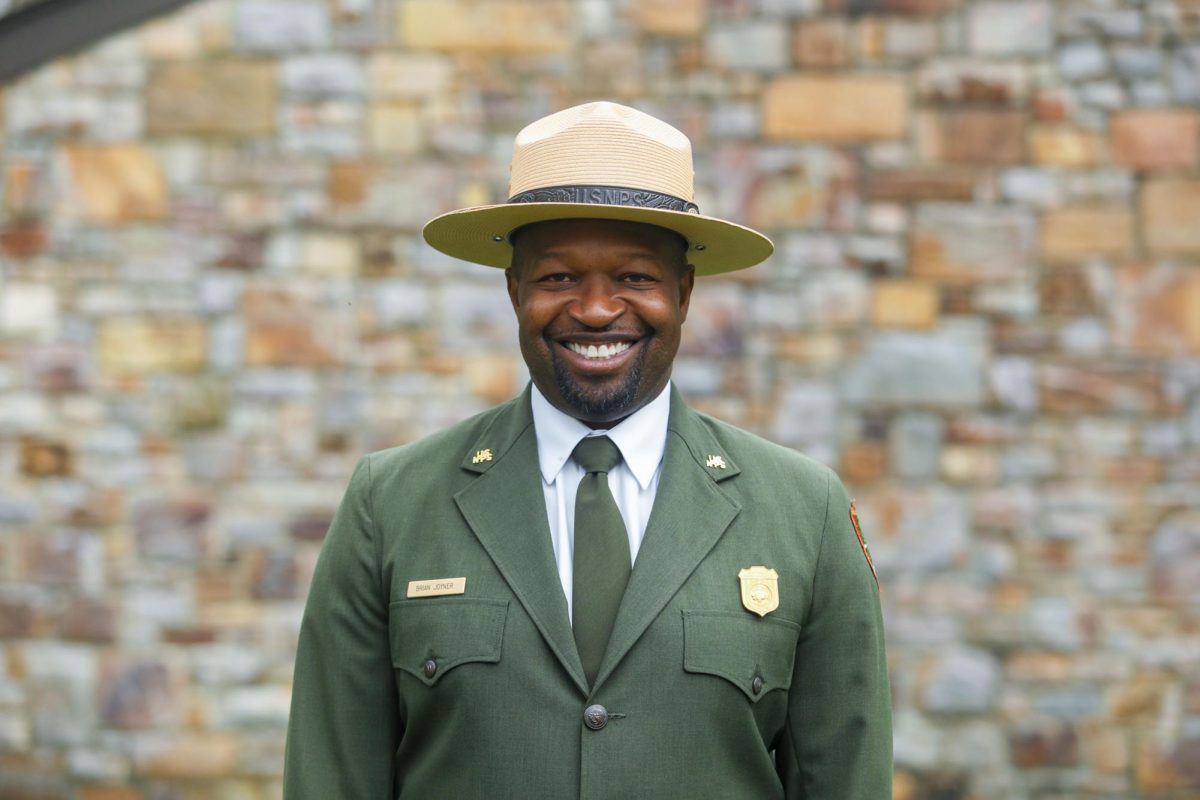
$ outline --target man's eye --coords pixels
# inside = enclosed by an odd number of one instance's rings
[[[654,278],[648,275],[636,273],[632,273],[627,275],[623,276],[622,280],[627,283],[642,283],[653,282]]]
[[[571,280],[571,276],[566,273],[552,273],[539,278],[539,282],[548,282],[559,283]]]

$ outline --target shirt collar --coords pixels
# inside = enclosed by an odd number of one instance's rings
[[[538,449],[540,471],[545,482],[549,484],[554,482],[579,441],[589,435],[607,435],[618,447],[626,464],[643,491],[648,488],[663,457],[670,406],[669,382],[660,394],[640,409],[609,430],[594,430],[550,404],[534,384],[532,388],[531,403]]]

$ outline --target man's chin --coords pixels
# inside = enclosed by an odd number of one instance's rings
[[[556,376],[558,392],[571,415],[586,422],[596,423],[613,422],[624,418],[636,410],[637,392],[640,376],[635,374],[613,386],[590,386],[584,385],[568,376],[560,373]]]

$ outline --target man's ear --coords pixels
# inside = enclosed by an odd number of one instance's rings
[[[694,287],[695,275],[694,265],[688,264],[685,271],[680,275],[679,294],[680,320],[682,322],[686,320],[691,294]]]
[[[515,312],[519,310],[519,301],[518,297],[519,279],[514,269],[512,267],[505,269],[505,274],[507,289],[512,307]]]

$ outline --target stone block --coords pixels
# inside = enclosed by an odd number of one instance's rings
[[[1098,42],[1091,40],[1071,42],[1058,50],[1057,57],[1059,74],[1069,80],[1078,80],[1103,76],[1108,71],[1108,57],[1106,51]]]
[[[1191,169],[1196,165],[1198,148],[1200,141],[1200,114],[1194,111],[1178,109],[1139,109],[1119,112],[1114,117],[1112,123],[1113,156],[1116,163],[1139,170]]]
[[[969,201],[973,199],[979,177],[968,168],[933,169],[925,168],[874,170],[866,174],[863,192],[866,199],[876,202],[901,203],[911,203],[937,201]]]
[[[791,75],[774,79],[765,89],[763,97],[763,134],[771,140],[867,141],[899,138],[905,134],[908,122],[909,108],[906,87],[897,76],[834,76],[812,77],[800,75]]]
[[[334,97],[357,98],[366,92],[366,77],[360,61],[352,56],[343,54],[317,54],[291,57],[282,62],[280,82],[284,92],[290,95],[306,98],[327,98]]]
[[[233,774],[238,764],[239,739],[232,733],[182,732],[157,732],[141,736],[133,741],[133,765],[140,775],[150,779],[187,780],[213,780]]]
[[[423,141],[420,112],[416,106],[404,103],[371,104],[368,115],[368,143],[375,152],[393,155],[414,154],[419,151]]]
[[[454,75],[454,65],[446,55],[431,53],[390,52],[377,52],[371,56],[368,68],[371,96],[378,98],[411,100],[437,97],[448,90]]]
[[[146,93],[146,124],[150,134],[160,136],[199,135],[252,137],[271,134],[276,126],[278,88],[276,67],[270,62],[219,60],[204,62],[174,62],[160,65],[152,73]]]
[[[940,296],[936,286],[928,283],[906,280],[877,281],[872,287],[871,320],[876,327],[927,329],[934,327],[938,321]]]
[[[330,278],[348,278],[358,274],[361,264],[361,252],[357,239],[351,235],[330,231],[316,231],[300,233],[289,232],[276,235],[268,244],[265,257],[266,264],[273,273],[295,273]]]
[[[1120,269],[1116,275],[1114,320],[1114,337],[1117,344],[1130,352],[1148,356],[1168,356],[1200,352],[1200,275],[1194,270],[1161,264],[1151,267],[1137,266]]]
[[[1115,412],[1146,414],[1161,413],[1164,407],[1161,377],[1156,370],[1146,366],[1095,365],[1089,366],[1045,362],[1039,369],[1038,380],[1041,407],[1049,414],[1069,414]]]
[[[937,163],[999,165],[1020,163],[1025,158],[1025,132],[1029,121],[1024,111],[1010,109],[965,108],[953,110],[924,112],[917,117],[917,146],[922,160]]]
[[[1014,763],[1023,768],[1069,767],[1078,765],[1080,758],[1079,737],[1075,729],[1071,724],[1061,721],[1049,721],[1039,725],[1027,725],[1010,734],[1009,743]]]
[[[793,40],[793,60],[798,66],[806,68],[833,68],[840,67],[848,63],[851,52],[849,37],[849,28],[845,20],[837,18],[821,18],[812,20],[804,20],[797,23]]]
[[[996,2],[991,0],[971,5],[967,20],[967,33],[971,51],[981,55],[992,56],[1039,55],[1049,52],[1054,42],[1053,5],[1047,0],[1019,0],[1015,2]]]
[[[684,38],[696,36],[703,31],[707,14],[708,0],[643,0],[628,6],[628,13],[631,21],[638,30],[649,35],[665,37]]]
[[[1139,204],[1142,218],[1144,240],[1150,253],[1157,256],[1200,256],[1200,202],[1200,180],[1173,179],[1166,178],[1147,182],[1142,187]]]
[[[976,713],[988,711],[993,707],[999,690],[1001,675],[1000,667],[994,656],[984,650],[968,648],[958,648],[938,658],[926,674],[921,699],[924,708],[931,713]]]
[[[909,479],[928,479],[936,476],[939,467],[945,427],[943,419],[935,414],[913,412],[902,414],[896,418],[889,431],[889,446],[891,457],[891,470],[899,477]]]
[[[1047,210],[1041,217],[1040,252],[1043,259],[1050,262],[1068,262],[1094,258],[1122,259],[1132,255],[1134,246],[1134,223],[1132,211],[1122,207],[1069,207]]]
[[[102,663],[98,698],[103,722],[107,726],[123,729],[135,729],[154,728],[168,725],[180,719],[178,690],[165,663],[149,660],[134,660],[114,654]]]
[[[345,344],[346,332],[336,319],[331,319],[323,309],[316,309],[302,296],[296,293],[263,289],[248,291],[244,300],[246,329],[245,344],[245,361],[252,366],[322,366],[336,363]]]
[[[853,405],[878,406],[905,406],[914,405],[950,408],[974,407],[980,404],[984,398],[982,343],[969,331],[960,332],[952,329],[939,329],[929,332],[888,332],[876,334],[869,338],[862,354],[847,365],[842,374],[841,393],[844,400]]]
[[[1177,513],[1167,518],[1154,533],[1150,553],[1154,593],[1158,598],[1179,603],[1194,604],[1200,597],[1200,522],[1200,515],[1193,511]]]
[[[1036,164],[1072,168],[1094,167],[1104,163],[1108,160],[1108,145],[1101,133],[1060,125],[1036,125],[1028,130],[1028,146],[1029,156]]]
[[[455,52],[479,52],[520,54],[555,53],[565,52],[573,43],[571,6],[561,0],[544,0],[538,3],[518,2],[514,0],[410,0],[398,8],[397,20],[399,40],[404,46],[415,50],[428,49]]]
[[[116,317],[102,321],[99,328],[98,343],[101,369],[105,374],[120,376],[145,375],[159,370],[178,371],[193,371],[203,368],[206,361],[208,341],[206,326],[198,320]]]
[[[26,435],[19,438],[19,459],[21,471],[26,476],[35,478],[56,477],[66,477],[73,473],[73,452],[64,442],[33,435]]]
[[[235,5],[233,16],[233,38],[238,50],[253,53],[285,53],[300,50],[325,48],[331,42],[330,21],[326,4],[307,0],[275,0],[267,2],[246,2]]]
[[[160,162],[151,151],[140,145],[109,145],[105,146],[69,146],[63,151],[67,174],[74,190],[67,202],[90,221],[107,224],[139,220],[159,220],[165,218],[169,210],[167,188]]]
[[[59,307],[59,296],[52,284],[8,281],[0,284],[0,333],[5,337],[19,338],[28,336],[43,339],[53,338],[60,329]]]
[[[885,476],[887,469],[887,450],[880,442],[865,441],[852,443],[843,447],[839,461],[839,474],[848,484],[862,485],[878,481]]]
[[[116,636],[116,619],[111,604],[105,601],[76,595],[68,601],[60,621],[59,630],[61,637],[69,641],[75,641],[99,643],[108,643],[114,641]]]
[[[918,208],[910,243],[909,265],[911,274],[916,277],[956,284],[970,284],[987,281],[1018,279],[1028,274],[1032,255],[1034,220],[1026,209],[942,204],[930,204]]]
[[[198,493],[171,497],[151,497],[136,501],[132,504],[130,515],[137,551],[142,558],[149,560],[166,560],[191,564],[200,560],[207,552],[208,527],[212,511],[212,500]]]
[[[707,34],[705,44],[706,62],[718,68],[767,72],[776,72],[786,68],[790,60],[788,28],[766,19],[725,24],[711,28]]]

